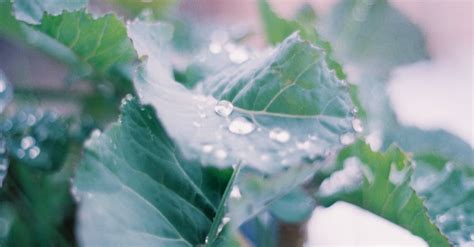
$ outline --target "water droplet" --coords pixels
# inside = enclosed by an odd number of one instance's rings
[[[448,220],[448,216],[445,214],[441,215],[436,218],[436,221],[440,222],[438,223],[443,223],[447,221]]]
[[[207,117],[208,116],[204,113],[200,112],[199,115],[200,118],[203,119]]]
[[[29,114],[27,117],[26,122],[28,126],[33,126],[36,122],[36,118],[33,114]]]
[[[30,136],[25,136],[27,137],[22,138],[20,145],[22,149],[27,149],[34,145],[35,144],[35,140],[34,138]]]
[[[266,161],[270,160],[270,156],[266,154],[264,154],[260,156],[260,158],[262,161]]]
[[[354,131],[358,132],[362,132],[363,131],[363,127],[362,122],[360,119],[356,118],[355,117],[352,121],[352,126],[354,130]]]
[[[222,218],[222,222],[224,225],[228,223],[229,221],[230,223],[231,218],[227,216],[226,216]]]
[[[24,158],[25,154],[25,150],[23,149],[18,149],[16,153],[17,153],[17,157],[21,159]]]
[[[221,149],[217,149],[216,151],[215,149],[214,155],[216,158],[222,160],[226,158],[227,156],[227,152],[225,150]]]
[[[281,143],[285,143],[289,141],[291,136],[289,132],[280,128],[273,128],[269,133],[269,138],[273,140]]]
[[[376,151],[380,150],[380,149],[382,145],[382,139],[380,131],[375,131],[371,133],[365,138],[366,143],[368,143],[372,150]]]
[[[199,122],[193,121],[193,126],[198,127],[198,128],[202,126],[201,125]]]
[[[6,143],[3,139],[0,139],[0,155],[4,154],[6,151]],[[1,135],[0,137],[1,138]]]
[[[13,95],[13,90],[10,84],[7,80],[4,74],[0,71],[0,113],[1,113],[11,100]]]
[[[209,51],[214,54],[217,54],[221,52],[222,50],[222,45],[218,42],[211,42],[209,46]]]
[[[234,119],[231,122],[228,127],[229,131],[235,134],[244,135],[248,134],[254,131],[255,127],[255,125],[244,117],[238,117]]]
[[[340,136],[340,142],[345,145],[348,145],[354,142],[355,140],[355,136],[351,133],[346,133]]]
[[[94,129],[91,134],[92,139],[93,138],[97,138],[101,136],[101,131],[98,129]]]
[[[214,147],[210,144],[206,144],[202,146],[202,151],[205,153],[209,153],[213,151]]]
[[[307,140],[303,142],[297,142],[296,145],[297,149],[302,150],[306,150],[306,151],[310,149],[312,145],[312,142],[309,140]]]
[[[39,156],[39,155],[41,151],[39,147],[36,146],[32,147],[30,150],[29,148],[28,154],[30,159],[34,159]]]
[[[232,103],[226,100],[222,100],[218,102],[217,103],[214,108],[215,112],[220,116],[224,117],[228,117],[232,112],[234,107]]]
[[[357,108],[353,108],[351,111],[352,114],[354,115],[358,113],[358,109]]]
[[[231,191],[230,196],[231,198],[240,199],[241,197],[241,195],[240,190],[238,186],[233,186],[232,190]]]

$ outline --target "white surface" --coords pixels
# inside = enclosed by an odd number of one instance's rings
[[[350,204],[342,202],[339,202],[328,208],[322,208],[318,207],[315,211],[309,223],[308,238],[307,247],[336,246],[407,246],[420,247],[429,246],[421,238],[414,236],[406,230],[384,219]]]

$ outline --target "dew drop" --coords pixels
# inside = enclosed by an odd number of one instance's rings
[[[30,159],[34,159],[39,156],[39,155],[41,151],[39,147],[36,146],[32,147],[32,148],[28,150],[28,154]]]
[[[98,129],[94,129],[91,134],[92,139],[93,138],[97,138],[101,136],[101,131]]]
[[[255,125],[244,117],[238,117],[234,119],[231,122],[228,127],[229,131],[235,134],[242,135],[250,134],[250,133],[254,131],[255,127]]]
[[[215,149],[214,155],[217,159],[222,160],[226,158],[228,154],[227,153],[225,150],[221,149],[217,149],[216,151]]]
[[[226,100],[222,100],[218,102],[217,103],[214,108],[214,111],[220,116],[224,117],[228,117],[232,112],[234,108],[233,104],[230,102]]]
[[[35,144],[35,140],[34,138],[30,136],[25,136],[27,137],[22,138],[20,145],[22,149],[27,149],[31,147]]]
[[[218,42],[211,42],[209,46],[209,51],[214,54],[217,54],[221,52],[222,50],[222,45]]]
[[[285,143],[289,141],[291,136],[289,132],[280,128],[273,128],[269,133],[269,138],[273,140],[281,143]]]
[[[226,216],[222,218],[222,222],[224,225],[230,222],[231,218],[227,216]]]
[[[231,189],[230,197],[235,199],[239,199],[241,198],[241,194],[240,190],[238,186],[233,186],[232,191]]]
[[[312,142],[309,140],[307,140],[303,142],[297,142],[296,145],[297,149],[302,150],[306,150],[306,151],[310,149],[312,145]]]
[[[354,118],[352,121],[352,126],[354,130],[354,131],[359,132],[359,133],[363,131],[363,127],[362,122],[359,118]]]
[[[210,144],[204,144],[202,147],[202,151],[205,153],[209,153],[213,151],[214,147]]]
[[[21,149],[18,149],[16,153],[17,153],[17,157],[21,159],[24,158],[25,154],[25,150],[20,148]]]
[[[348,145],[354,142],[355,140],[355,136],[351,133],[346,133],[340,136],[340,142],[345,145]]]

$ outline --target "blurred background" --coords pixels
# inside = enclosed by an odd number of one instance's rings
[[[396,67],[391,73],[387,83],[388,98],[400,123],[429,130],[441,128],[455,134],[474,147],[473,68],[474,51],[473,42],[473,13],[474,3],[470,0],[391,0],[390,3],[421,29],[427,44],[429,59]],[[4,33],[0,37],[0,68],[14,85],[15,93],[24,97],[25,101],[44,108],[64,113],[69,113],[80,110],[74,102],[74,98],[81,102],[91,89],[89,84],[84,83],[64,84],[64,80],[69,74],[67,66],[20,42],[16,42]],[[408,232],[383,219],[345,203],[338,203],[329,208],[316,210],[309,222],[308,246],[353,245],[398,245],[426,246],[423,240],[413,236]],[[245,41],[245,44],[260,50],[266,45],[256,0],[189,0],[178,3],[179,12],[193,20],[214,27],[242,30],[251,34]],[[332,0],[268,0],[279,15],[290,18],[303,3],[308,3],[316,10],[317,18],[323,19],[338,1]],[[132,0],[90,0],[90,10],[97,13],[104,13],[112,10],[117,11],[127,19],[139,12],[129,7]],[[357,71],[351,69],[351,64],[344,64],[349,80],[358,81],[360,76]],[[101,103],[91,103],[93,108]],[[103,90],[107,92],[107,84]],[[143,0],[145,4],[149,1]]]

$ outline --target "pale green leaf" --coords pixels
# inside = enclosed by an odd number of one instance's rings
[[[296,35],[289,37],[274,51],[269,54],[213,76],[198,85],[193,92],[173,80],[170,66],[166,57],[166,42],[171,38],[171,28],[163,24],[148,24],[136,22],[129,25],[129,33],[139,54],[148,56],[146,63],[138,69],[138,74],[134,81],[137,91],[142,101],[154,107],[168,132],[191,157],[200,157],[204,162],[224,166],[242,160],[244,165],[250,165],[264,171],[274,171],[286,166],[323,160],[328,154],[343,146],[340,142],[341,135],[352,135],[353,106],[348,91],[347,85],[342,82],[328,68],[323,51],[310,43],[302,40]],[[233,103],[233,113],[228,117],[221,117],[215,113],[215,107],[219,100],[226,100]],[[246,118],[247,126],[237,125],[252,130],[247,134],[236,134],[231,127],[235,120]],[[282,141],[270,138],[271,132],[279,129],[289,136]]]
[[[38,1],[34,0],[12,0],[15,17],[19,20],[29,23],[34,24],[39,24],[42,18],[45,13],[51,15],[58,15],[65,11],[72,11],[81,9],[87,7],[88,0],[42,0]]]

